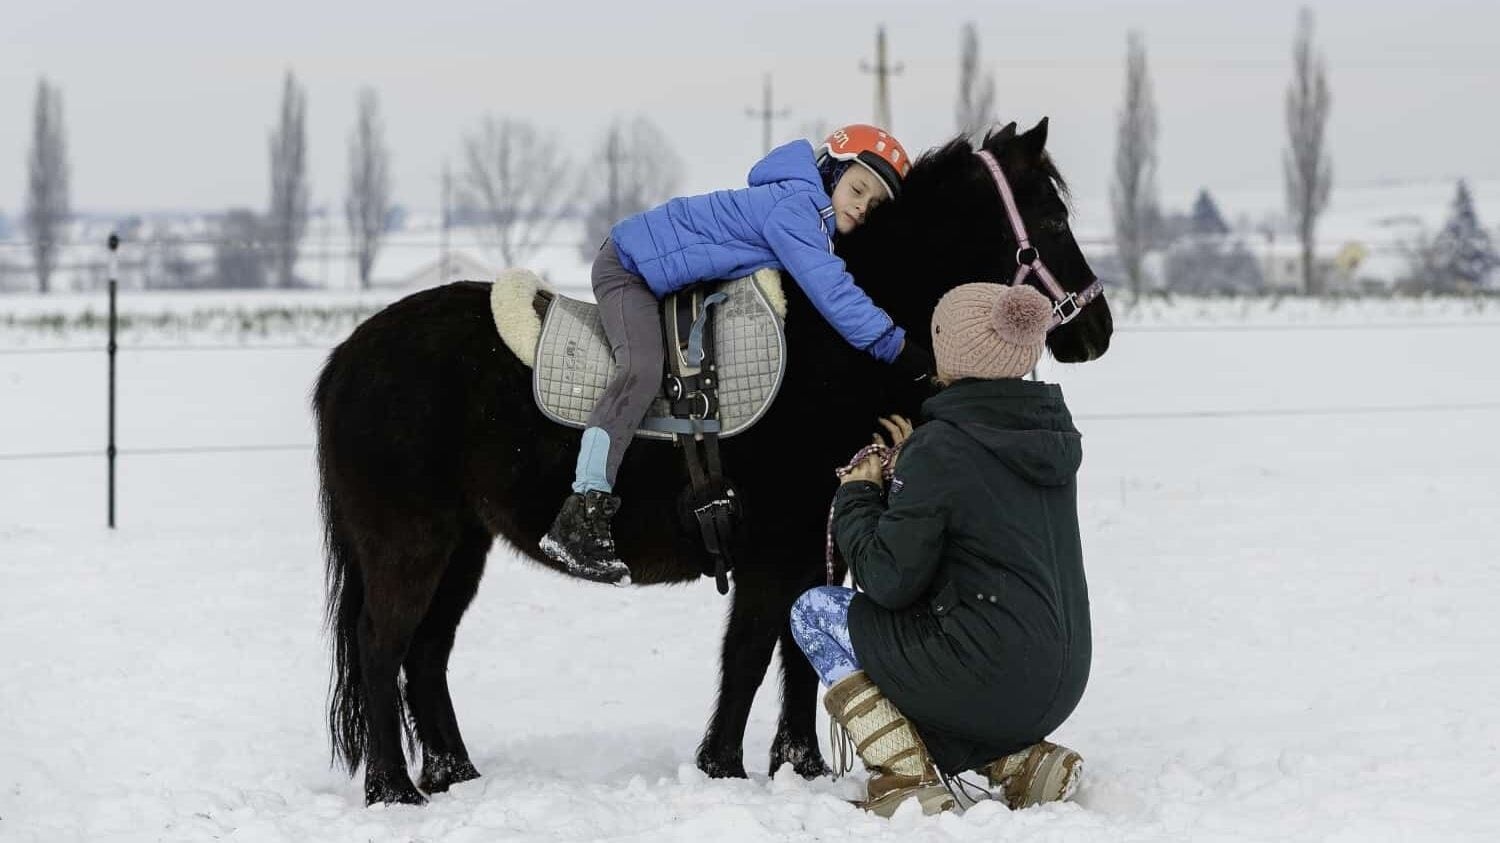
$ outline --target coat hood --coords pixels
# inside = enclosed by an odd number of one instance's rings
[[[822,185],[822,180],[817,168],[813,148],[808,141],[800,139],[786,143],[772,150],[751,168],[748,175],[748,186],[755,187],[774,182],[796,181],[803,182],[820,196],[823,204],[832,203]]]
[[[1074,426],[1058,385],[1013,379],[993,380],[967,379],[955,383],[923,403],[922,418],[948,422],[979,443],[1023,479],[1040,486],[1061,486],[1075,479],[1082,460],[1081,436]]]

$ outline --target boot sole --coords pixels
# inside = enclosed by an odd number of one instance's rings
[[[873,814],[886,818],[891,818],[900,806],[910,800],[916,800],[920,805],[924,815],[935,815],[956,808],[956,802],[950,792],[940,784],[913,788],[906,788],[892,791],[874,800],[857,804]]]
[[[1046,802],[1068,801],[1076,794],[1082,777],[1083,763],[1081,756],[1072,750],[1059,746],[1041,761],[1023,798],[1022,808]]]
[[[544,554],[562,567],[565,573],[574,577],[594,582],[619,586],[627,586],[631,584],[631,578],[628,570],[623,574],[605,572],[598,569],[580,564],[566,549],[563,545],[549,536],[544,536],[538,545]]]

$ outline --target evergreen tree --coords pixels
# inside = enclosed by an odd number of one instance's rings
[[[1201,189],[1195,202],[1191,214],[1191,230],[1194,235],[1219,236],[1228,234],[1230,230],[1221,213],[1216,203],[1206,189]]]
[[[1485,285],[1495,268],[1500,265],[1500,258],[1488,234],[1478,221],[1471,194],[1465,181],[1459,180],[1448,220],[1433,243],[1433,266],[1441,277],[1433,280],[1443,287],[1458,285],[1477,287]]]

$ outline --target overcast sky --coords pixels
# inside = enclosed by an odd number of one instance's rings
[[[1159,182],[1168,205],[1184,204],[1201,184],[1224,190],[1280,186],[1284,96],[1297,3],[1256,0],[1136,3],[1077,0],[1019,3],[757,0],[753,2],[521,2],[257,0],[245,3],[163,0],[96,2],[2,0],[0,15],[0,210],[15,218],[23,202],[30,116],[37,78],[45,74],[63,90],[74,208],[92,210],[264,207],[268,193],[266,137],[276,115],[282,73],[290,67],[308,90],[310,163],[314,203],[342,203],[347,138],[360,85],[379,90],[393,155],[396,199],[415,208],[435,208],[442,161],[486,112],[524,117],[557,131],[580,162],[610,117],[644,112],[663,126],[688,164],[687,192],[739,185],[761,150],[761,129],[744,111],[759,103],[762,73],[771,72],[779,100],[795,113],[778,125],[777,137],[794,137],[810,121],[837,123],[872,119],[872,82],[858,67],[873,51],[875,24],[887,24],[892,56],[906,68],[893,82],[893,130],[915,152],[952,135],[959,30],[968,19],[978,24],[984,61],[996,74],[1000,116],[1027,124],[1050,114],[1053,152],[1082,200],[1102,197],[1107,189],[1127,30],[1144,32],[1161,123]],[[1500,177],[1500,2],[1333,0],[1312,4],[1335,98],[1329,134],[1338,186],[1407,179]]]

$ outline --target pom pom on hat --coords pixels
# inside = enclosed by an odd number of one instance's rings
[[[952,289],[937,303],[932,322],[933,347],[939,378],[949,382],[964,378],[1019,378],[1030,371],[1040,357],[1052,316],[1052,306],[1045,296],[1030,286],[1013,287],[989,283],[970,283]]]
[[[992,325],[1002,341],[1015,345],[1032,345],[1041,343],[1044,339],[1051,321],[1052,308],[1047,298],[1034,288],[1025,285],[1016,287],[1003,287],[997,295],[992,312]]]

